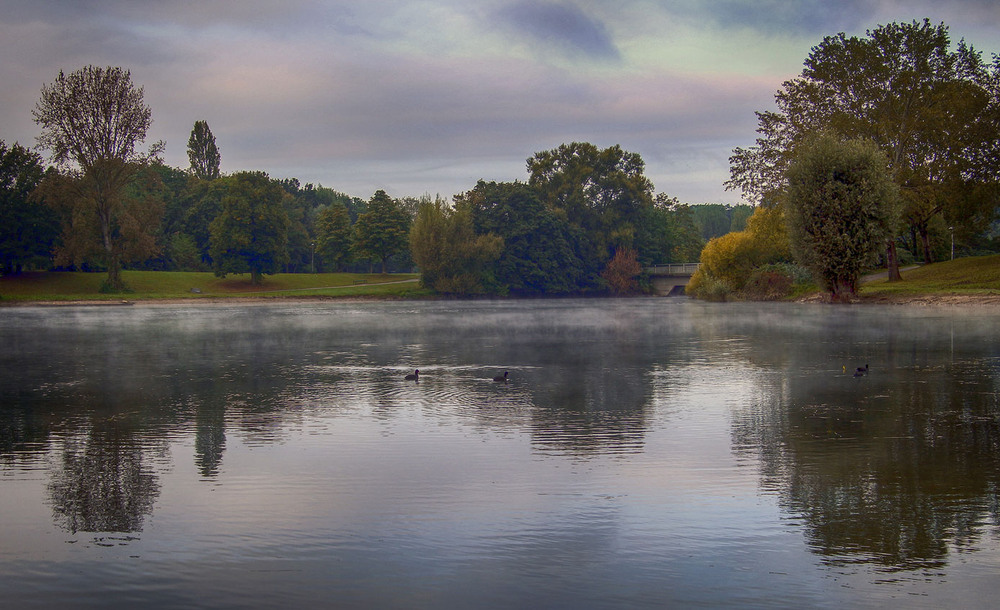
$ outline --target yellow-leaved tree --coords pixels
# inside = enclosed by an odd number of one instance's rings
[[[760,207],[756,209],[747,222],[747,227],[744,231],[732,232],[709,241],[701,253],[701,266],[692,277],[686,292],[699,298],[718,300],[742,289],[756,268],[770,264],[788,262],[792,260],[782,207]]]

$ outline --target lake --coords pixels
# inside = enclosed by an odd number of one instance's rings
[[[157,608],[336,607],[340,608],[991,607],[1000,589],[1000,313],[994,309],[782,304],[712,304],[672,298],[637,299],[28,307],[0,308],[0,599],[16,608]],[[418,368],[419,382],[403,379]]]

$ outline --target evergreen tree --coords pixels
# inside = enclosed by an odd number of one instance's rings
[[[353,237],[354,248],[358,257],[381,261],[382,274],[387,273],[388,259],[407,250],[409,242],[410,218],[399,204],[382,190],[378,190],[369,201],[367,211],[359,216],[354,226]]]

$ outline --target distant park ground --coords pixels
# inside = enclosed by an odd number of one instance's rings
[[[98,302],[191,300],[246,299],[369,298],[426,298],[434,296],[434,292],[421,286],[419,274],[279,274],[266,276],[262,285],[251,285],[249,276],[237,275],[220,278],[208,272],[124,271],[124,277],[132,292],[105,294],[99,290],[107,274],[78,272],[32,272],[0,278],[0,304],[10,305],[37,302],[60,302],[91,301]],[[880,302],[958,303],[963,302],[1000,303],[1000,255],[963,258],[911,268],[903,272],[903,282],[890,282],[875,275],[861,286],[861,301]],[[823,296],[818,290],[813,296],[817,301]],[[804,300],[814,300],[808,294]]]
[[[266,276],[261,285],[252,285],[249,275],[231,275],[221,279],[208,272],[136,271],[123,271],[124,279],[130,291],[126,293],[103,294],[100,289],[106,277],[106,273],[64,272],[32,272],[0,278],[0,303],[9,304],[32,302],[106,301],[110,302],[168,300],[182,299],[195,301],[200,299],[261,298],[345,297],[402,298],[426,296],[432,294],[419,284],[419,274],[362,274],[340,273],[306,274],[279,274]]]

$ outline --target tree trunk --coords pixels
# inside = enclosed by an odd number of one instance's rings
[[[856,283],[842,278],[838,278],[832,282],[831,289],[831,301],[835,303],[849,303],[857,296]]]
[[[919,233],[924,256],[924,264],[929,264],[934,262],[931,248],[928,228],[926,223],[920,225],[918,228]]]
[[[251,284],[257,286],[262,285],[262,273],[258,271],[254,270],[251,273]]]
[[[386,275],[387,273],[387,258],[383,258],[381,262],[381,271],[382,275]]]
[[[887,259],[888,281],[890,282],[903,281],[899,270],[899,261],[896,246],[895,239],[890,239],[887,244]]]

